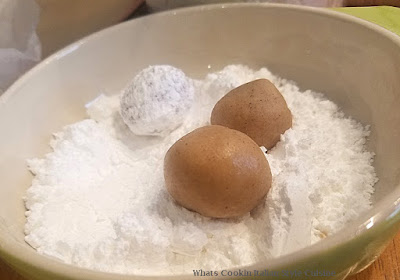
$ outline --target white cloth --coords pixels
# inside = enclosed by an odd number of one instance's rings
[[[18,77],[29,69],[39,61],[41,57],[41,45],[36,32],[36,27],[38,23],[40,10],[34,0],[0,0],[0,94],[6,90]]]

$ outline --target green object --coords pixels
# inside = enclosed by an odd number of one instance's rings
[[[335,8],[334,10],[351,15],[355,16],[359,18],[364,19],[379,25],[395,33],[400,36],[400,8],[391,7],[387,6],[380,6],[378,7],[361,7],[339,8]]]

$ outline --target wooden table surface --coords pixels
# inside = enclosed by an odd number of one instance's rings
[[[345,280],[400,280],[400,231],[395,238],[377,261],[376,261],[368,268],[362,272],[356,275],[350,277]],[[0,260],[0,280],[30,280],[24,278],[20,276],[14,271]]]

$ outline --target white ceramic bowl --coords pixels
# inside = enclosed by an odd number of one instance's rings
[[[97,272],[74,267],[40,255],[25,243],[23,229],[25,221],[22,198],[32,178],[27,169],[24,159],[40,156],[49,150],[48,143],[52,133],[69,124],[85,117],[84,105],[105,89],[111,92],[119,91],[133,75],[149,64],[171,64],[183,69],[191,76],[200,77],[210,70],[214,71],[228,64],[241,63],[255,67],[268,66],[273,72],[298,82],[302,88],[309,88],[326,93],[328,97],[339,104],[346,113],[365,123],[372,124],[370,146],[376,153],[375,166],[380,180],[376,187],[373,209],[363,215],[349,227],[304,250],[263,263],[254,264],[245,269],[294,270],[318,270],[336,271],[336,276],[320,279],[340,279],[363,268],[376,258],[400,226],[399,188],[400,169],[400,39],[388,31],[368,22],[332,11],[301,7],[257,4],[231,4],[196,7],[160,13],[121,24],[93,35],[67,47],[44,61],[16,82],[0,99],[0,256],[21,273],[30,279],[118,280],[125,279],[186,279],[192,276],[155,277],[127,276]],[[271,277],[271,279],[288,279],[285,277]]]

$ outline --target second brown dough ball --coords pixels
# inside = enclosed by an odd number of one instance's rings
[[[285,100],[277,88],[268,79],[259,79],[254,81],[244,84],[232,90],[219,100],[213,109],[211,117],[211,124],[216,125],[220,125],[243,132],[255,141],[259,146],[263,146],[270,150],[280,139],[280,135],[292,126],[292,115]]]
[[[166,188],[173,198],[184,207],[197,212],[205,216],[217,218],[229,218],[241,216],[249,212],[261,202],[271,187],[272,177],[268,162],[263,152],[251,138],[241,132],[221,126],[212,125],[199,128],[179,139],[168,151],[164,160],[164,173]]]

